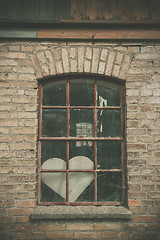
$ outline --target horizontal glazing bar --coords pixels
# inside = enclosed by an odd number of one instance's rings
[[[80,169],[76,170],[77,169],[73,170],[74,169],[70,170],[39,170],[39,172],[121,172],[124,170],[118,169],[104,169],[100,170],[102,169],[92,170],[78,170]]]
[[[105,141],[103,140],[110,141],[122,141],[123,139],[124,138],[114,137],[99,137],[93,138],[79,137],[81,138],[73,137],[64,138],[62,137],[63,138],[59,137],[42,137],[38,139],[41,141],[49,141],[51,140],[56,141],[60,140],[69,141],[75,140],[76,141]]]
[[[107,106],[101,107],[95,106],[97,107],[93,106],[42,106],[43,109],[68,109],[66,108],[73,109],[96,109],[94,108],[99,109],[121,109],[121,107],[115,106]]]

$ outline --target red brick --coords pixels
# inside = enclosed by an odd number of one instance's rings
[[[17,216],[16,218],[16,222],[22,223],[26,223],[30,222],[30,217],[28,216]]]
[[[89,230],[93,230],[94,226],[95,225],[91,224],[86,223],[88,224],[82,223],[69,223],[71,224],[67,224],[67,230],[77,230],[81,231],[82,229],[82,231]]]
[[[152,223],[155,222],[155,216],[133,216],[131,221],[134,222],[141,222],[139,223],[144,222],[144,223],[147,222],[145,223],[150,222]]]
[[[46,223],[48,224],[40,224],[38,225],[38,229],[42,231],[59,231],[57,230],[61,231],[65,230],[65,224],[50,224]]]
[[[128,200],[128,206],[140,206],[141,205],[140,200]]]
[[[101,235],[101,233],[99,232],[75,232],[74,234],[74,238],[77,239],[100,239]]]
[[[18,201],[18,207],[23,208],[24,208],[27,207],[25,208],[35,207],[36,203],[36,201],[34,200],[26,200],[24,201]]]
[[[102,230],[112,230],[117,231],[121,230],[121,224],[119,223],[96,223],[95,226],[95,230],[99,230],[97,231]]]
[[[46,234],[48,240],[48,238],[51,239],[49,238],[54,239],[64,239],[62,240],[67,239],[73,239],[73,232],[47,232]]]
[[[107,231],[109,232],[102,232],[102,239],[105,239],[103,238],[108,239],[115,239],[113,238],[120,239],[127,239],[128,238],[128,234],[124,232],[111,232]]]

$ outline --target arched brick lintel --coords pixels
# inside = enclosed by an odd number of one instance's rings
[[[125,80],[130,66],[131,60],[130,55],[125,52],[119,51],[113,49],[109,49],[101,47],[83,46],[65,47],[59,48],[55,47],[49,48],[43,51],[38,51],[33,54],[32,57],[34,67],[36,76],[37,79],[41,79],[46,78],[51,76],[55,76],[63,74],[73,74],[77,73],[82,74],[94,74],[98,75],[111,77],[123,80]]]

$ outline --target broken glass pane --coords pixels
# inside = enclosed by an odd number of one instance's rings
[[[97,111],[97,136],[100,137],[120,137],[121,135],[121,110],[101,109]]]
[[[70,112],[70,136],[79,137],[93,137],[94,135],[94,111],[89,109],[71,109]]]
[[[66,110],[62,109],[43,109],[42,118],[42,136],[47,137],[65,137],[66,135],[66,112],[67,114]]]
[[[55,82],[44,84],[43,89],[43,105],[48,106],[65,106],[66,104],[66,81],[58,81],[60,82]]]
[[[97,197],[98,201],[121,201],[122,186],[121,179],[121,173],[109,173],[101,172],[97,174]]]
[[[103,107],[108,106],[120,106],[120,85],[119,85],[112,83],[101,81],[97,81],[97,106]]]
[[[100,169],[117,169],[121,168],[121,142],[113,141],[101,141],[97,142],[97,168]]]
[[[74,81],[70,81],[70,105],[73,106],[93,106],[94,104],[94,81],[88,80],[77,80],[79,81],[72,80]]]

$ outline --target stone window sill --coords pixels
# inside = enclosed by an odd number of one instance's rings
[[[31,215],[31,218],[35,220],[47,219],[60,220],[89,219],[117,219],[123,219],[130,220],[132,216],[132,212],[128,209],[122,206],[38,206],[40,205],[36,206],[34,211]]]

